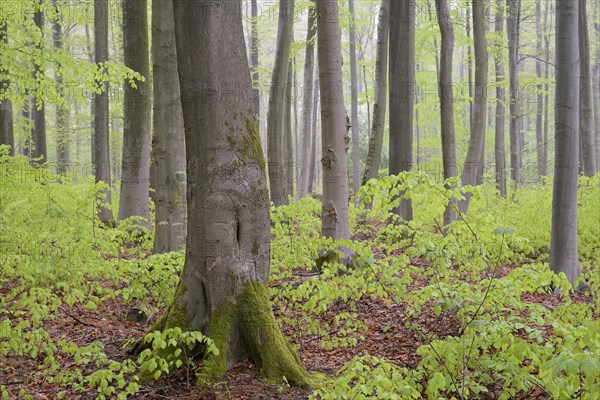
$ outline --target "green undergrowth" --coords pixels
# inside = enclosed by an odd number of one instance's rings
[[[536,390],[556,399],[598,399],[600,385],[598,296],[570,296],[567,280],[550,272],[548,264],[552,188],[549,181],[516,190],[507,200],[499,197],[492,186],[447,190],[443,184],[419,172],[369,182],[359,195],[374,203],[371,211],[359,206],[350,206],[352,240],[336,242],[320,237],[320,202],[310,197],[271,210],[271,301],[279,324],[295,334],[315,338],[324,352],[342,347],[351,353],[369,338],[369,326],[361,319],[361,303],[378,304],[393,309],[402,308],[405,318],[396,322],[420,338],[417,365],[395,365],[380,353],[355,357],[310,395],[315,399],[342,399],[477,398],[494,389],[498,398],[507,399]],[[60,318],[100,312],[113,304],[140,309],[153,320],[173,299],[184,259],[183,252],[151,256],[152,232],[133,234],[130,221],[115,228],[102,227],[95,216],[96,198],[103,188],[87,176],[68,180],[31,167],[24,157],[0,157],[0,376],[11,374],[18,364],[26,363],[31,380],[56,386],[56,398],[70,398],[79,393],[95,392],[98,398],[125,398],[139,391],[145,378],[160,378],[182,365],[199,372],[199,362],[189,351],[199,345],[218,356],[219,344],[199,332],[186,332],[173,328],[145,336],[147,349],[136,358],[117,358],[107,342],[59,336],[52,324]],[[580,179],[579,204],[579,247],[583,275],[594,294],[599,293],[600,237],[600,177]],[[472,193],[470,213],[449,226],[445,235],[440,228],[446,200]],[[415,220],[407,223],[385,224],[401,190],[414,201]],[[321,251],[335,251],[343,245],[358,254],[352,269],[331,261],[316,269],[315,261]],[[458,326],[444,335],[433,334],[418,321],[425,311],[437,318],[452,316]],[[2,398],[33,398],[23,387],[0,384]],[[552,294],[555,288],[561,288],[563,295]]]

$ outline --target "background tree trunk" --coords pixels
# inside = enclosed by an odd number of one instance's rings
[[[452,77],[454,44],[454,31],[447,0],[436,0],[436,12],[441,35],[441,44],[439,86],[441,125],[441,139],[444,174],[444,180],[458,175],[455,141],[454,116],[453,79]],[[456,200],[451,198],[444,213],[444,226],[456,220]]]
[[[174,4],[175,24],[188,173],[188,231],[186,260],[174,302],[155,328],[161,329],[177,326],[185,330],[200,330],[213,339],[220,355],[207,356],[197,382],[203,384],[222,375],[236,362],[250,357],[266,377],[282,381],[284,377],[293,384],[309,386],[310,380],[298,358],[281,333],[271,311],[268,293],[270,235],[269,230],[269,204],[264,161],[253,103],[250,71],[244,41],[240,1],[220,0],[215,12],[204,13],[202,2],[194,0],[175,0]],[[237,91],[206,91],[206,84],[236,87]]]
[[[544,75],[545,84],[544,85],[544,123],[543,132],[544,150],[543,154],[544,158],[544,164],[547,173],[548,167],[548,161],[549,125],[550,123],[549,118],[549,94],[550,86],[548,82],[549,78],[550,64],[550,37],[549,33],[551,25],[551,21],[548,17],[552,15],[549,11],[551,7],[551,2],[547,2],[544,17],[545,64]]]
[[[56,118],[56,159],[57,173],[64,176],[67,174],[68,167],[70,160],[68,129],[68,108],[62,105],[57,102],[55,106]],[[53,38],[53,44],[57,51],[63,51],[63,42],[62,23],[58,8],[55,0],[52,1],[57,14],[52,22]],[[62,72],[62,67],[58,63],[55,68],[56,90],[59,97],[64,99],[64,90]]]
[[[149,86],[150,82],[147,0],[123,0],[123,25],[124,59],[125,65],[141,74],[146,80],[136,82],[137,88],[133,88],[126,82],[124,86],[124,117],[123,140],[122,172],[119,210],[119,220],[123,220],[132,216],[142,217],[146,220],[139,223],[143,226],[149,227],[149,192],[150,178],[149,174],[150,160],[150,99]]]
[[[284,160],[284,195],[287,201],[288,197],[294,195],[294,172],[295,168],[294,159],[293,124],[292,105],[294,100],[293,87],[293,64],[291,58],[289,61],[286,88],[284,100],[283,140]]]
[[[377,51],[376,57],[375,98],[373,108],[373,117],[368,151],[362,183],[364,184],[368,181],[377,177],[381,160],[381,155],[383,143],[387,102],[387,83],[388,61],[389,24],[390,0],[382,0],[379,13]]]
[[[552,206],[552,222],[550,256],[550,269],[556,273],[564,272],[571,283],[575,282],[580,273],[578,254],[577,217],[578,169],[579,139],[578,131],[579,127],[579,88],[580,80],[578,30],[578,0],[561,0],[556,3],[556,82],[555,109],[555,153],[554,184]]]
[[[313,102],[312,111],[311,134],[311,144],[309,168],[308,193],[313,193],[313,187],[315,180],[318,176],[318,172],[315,171],[317,164],[316,154],[317,150],[317,139],[318,137],[317,132],[320,98],[320,85],[318,67],[318,63],[315,63],[317,67],[315,71],[315,79],[313,87]]]
[[[389,174],[394,175],[404,171],[410,171],[412,167],[413,124],[414,102],[415,76],[414,42],[415,34],[415,0],[407,0],[399,2],[391,1],[390,10],[390,47],[389,86],[390,106],[389,135],[390,139],[389,146]],[[395,213],[406,222],[412,220],[412,204],[410,199],[403,199]]]
[[[518,59],[519,37],[520,9],[520,0],[507,0],[508,15],[507,20],[508,46],[509,54],[510,104],[510,125],[509,129],[510,141],[510,150],[511,178],[517,187],[521,182],[522,150],[520,136],[519,84],[518,77]]]
[[[284,192],[285,181],[283,135],[283,123],[285,107],[285,91],[288,78],[288,73],[293,24],[295,0],[280,0],[279,5],[279,14],[277,46],[273,71],[267,118],[267,141],[268,167],[271,201],[277,206],[287,203],[287,198]]]
[[[6,145],[10,146],[9,155],[13,156],[15,153],[14,132],[13,115],[12,103],[6,96],[10,83],[8,80],[0,81],[0,145]],[[0,43],[7,43],[7,22],[0,21]],[[6,73],[6,70],[2,71]]]
[[[591,74],[590,67],[590,55],[587,16],[586,0],[579,0],[579,16],[578,20],[579,32],[580,76],[580,93],[579,120],[580,146],[582,150],[582,154],[584,174],[589,177],[593,176],[598,171],[597,164],[595,146],[594,123]],[[596,92],[596,96],[600,95]]]
[[[348,180],[346,150],[348,129],[343,94],[341,41],[341,32],[339,22],[339,11],[337,3],[325,0],[317,0],[318,44],[318,54],[321,100],[322,144],[323,185],[322,212],[322,232],[323,236],[334,239],[349,239],[350,235],[348,219]]]
[[[309,173],[311,154],[311,129],[312,123],[311,118],[313,113],[314,81],[314,39],[316,32],[316,9],[309,10],[305,54],[303,93],[302,124],[298,145],[299,149],[299,156],[297,162],[298,170],[296,200],[307,195],[309,184]]]
[[[496,186],[502,197],[506,197],[507,193],[506,178],[505,143],[505,90],[502,85],[506,78],[504,68],[503,58],[504,18],[504,0],[496,0],[496,6],[495,29],[497,36],[495,63],[496,95],[495,120],[495,153],[496,175]]]
[[[100,221],[105,224],[112,224],[113,218],[112,212],[108,206],[111,204],[111,180],[110,159],[109,136],[109,102],[108,91],[109,85],[107,81],[101,84],[101,93],[94,93],[93,103],[94,107],[93,114],[94,134],[93,136],[94,146],[92,146],[93,153],[92,157],[95,169],[95,179],[96,183],[101,181],[107,184],[108,188],[103,191],[98,214]],[[100,65],[108,61],[108,13],[109,11],[108,0],[95,0],[94,17],[94,58],[96,63]],[[106,203],[106,207],[101,205]],[[106,69],[103,65],[101,68]]]
[[[154,96],[153,113],[153,159],[156,187],[155,197],[156,217],[154,245],[154,253],[161,253],[180,250],[185,243],[186,225],[185,217],[186,207],[186,184],[185,143],[178,74],[172,1],[152,0],[152,29],[153,89]]]
[[[360,174],[360,130],[358,114],[358,92],[359,94],[356,50],[355,16],[354,5],[354,0],[348,0],[348,4],[350,15],[350,56],[351,78],[351,118],[352,140],[353,189],[355,198],[361,185]]]
[[[45,120],[45,108],[43,100],[33,99],[31,107],[32,107],[33,131],[32,139],[33,145],[32,157],[36,159],[41,158],[41,163],[44,163],[48,161],[47,152],[46,129]],[[44,23],[44,14],[42,8],[42,0],[36,4],[36,10],[34,14],[34,23],[41,32],[42,41],[43,41]],[[38,79],[42,79],[37,77],[44,74],[39,65],[35,62],[33,75]],[[44,43],[41,42],[36,44],[37,47],[42,48]]]
[[[544,156],[544,150],[543,123],[544,97],[542,92],[543,88],[542,83],[537,86],[536,128],[536,150],[538,165],[538,173],[540,177],[547,175],[547,171]],[[541,0],[537,0],[536,7],[536,30],[537,34],[536,47],[536,52],[540,58],[541,56],[543,47],[542,46],[542,23],[541,25],[542,5]],[[539,58],[535,60],[536,75],[538,79],[542,79],[543,75],[542,68],[542,63]]]

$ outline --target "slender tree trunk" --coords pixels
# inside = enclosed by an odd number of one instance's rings
[[[35,159],[40,159],[39,163],[44,163],[48,161],[47,152],[45,114],[45,108],[43,100],[39,100],[34,100],[32,105],[33,133],[33,148],[32,157]],[[42,4],[41,1],[36,4],[36,10],[34,14],[34,22],[36,26],[42,33],[42,37],[43,39],[44,23],[44,14],[41,8]],[[34,77],[37,79],[42,79],[37,77],[44,74],[39,65],[40,64],[34,63]],[[41,42],[36,44],[40,49],[43,45]]]
[[[579,16],[578,20],[579,32],[580,74],[580,87],[579,128],[584,170],[584,174],[589,177],[593,176],[598,171],[597,164],[595,147],[594,122],[592,92],[592,84],[590,66],[590,54],[586,4],[586,0],[579,0]]]
[[[147,6],[147,0],[123,0],[123,24],[124,58],[125,65],[141,74],[146,80],[136,82],[137,88],[132,87],[126,82],[124,89],[124,118],[123,141],[122,172],[119,212],[119,221],[136,215],[144,219],[140,224],[149,228],[150,146],[150,91],[148,23]]]
[[[390,35],[389,72],[390,76],[389,87],[390,116],[389,171],[391,175],[396,175],[401,172],[412,170],[413,118],[414,106],[415,68],[414,50],[415,28],[415,0],[409,0],[398,2],[392,0],[390,7]],[[412,220],[412,204],[410,199],[403,199],[395,213],[406,222]]]
[[[287,203],[288,196],[294,196],[293,184],[294,182],[294,162],[293,129],[292,112],[293,92],[293,64],[291,58],[289,61],[286,88],[284,100],[283,141],[283,147],[285,159],[284,166],[284,195]]]
[[[538,173],[540,177],[547,175],[546,165],[544,158],[544,146],[545,148],[543,133],[543,112],[544,106],[543,102],[544,98],[542,91],[544,86],[540,83],[537,87],[538,94],[537,95],[536,122],[536,144],[538,167]],[[542,6],[541,0],[537,0],[536,9],[536,30],[537,34],[536,47],[536,52],[538,55],[542,55],[542,28],[541,24]],[[542,64],[540,60],[536,58],[536,74],[538,79],[542,79]]]
[[[356,52],[355,14],[354,9],[354,0],[348,0],[348,5],[351,19],[350,24],[350,56],[351,78],[351,118],[352,140],[353,189],[353,193],[356,194],[360,188],[360,131],[358,113],[358,95],[359,91],[358,84],[358,78]]]
[[[349,239],[350,235],[348,219],[348,182],[346,149],[348,128],[343,93],[341,41],[341,31],[339,23],[339,11],[337,3],[326,0],[317,0],[318,54],[321,100],[322,146],[323,184],[322,213],[322,232],[323,236],[334,239]]]
[[[307,195],[309,186],[310,171],[311,147],[311,129],[312,123],[311,119],[313,112],[312,108],[314,95],[313,91],[314,87],[314,39],[316,32],[316,10],[309,10],[306,43],[304,71],[302,119],[302,127],[300,132],[298,145],[300,153],[297,161],[298,169],[297,186],[296,199],[299,199]]]
[[[471,39],[471,13],[469,8],[467,5],[466,10],[466,17],[465,21],[466,25],[466,33],[468,41],[467,48],[467,64],[468,86],[469,100],[468,104],[469,118],[469,130],[472,131],[473,111],[474,94],[473,93],[473,63],[472,48],[470,43]]]
[[[14,132],[13,115],[12,103],[7,97],[10,82],[8,80],[0,81],[0,145],[6,145],[10,146],[8,155],[13,156],[15,153]],[[0,21],[0,43],[7,43],[7,22]],[[5,69],[1,72],[7,72]]]
[[[283,134],[283,123],[285,107],[285,92],[287,80],[291,45],[292,39],[293,19],[295,0],[280,0],[279,5],[279,15],[277,45],[271,87],[267,119],[267,139],[268,167],[271,201],[277,206],[288,203],[284,188],[285,184]]]
[[[320,98],[320,86],[318,69],[317,65],[313,89],[313,101],[312,110],[311,133],[311,144],[309,168],[308,193],[313,193],[313,185],[318,175],[315,170],[317,165],[316,153],[317,151],[317,139],[318,137],[317,132]]]
[[[497,35],[495,63],[496,95],[495,122],[495,153],[496,175],[496,186],[502,197],[506,197],[507,193],[505,155],[505,90],[502,83],[506,80],[504,68],[503,56],[504,20],[504,14],[503,10],[504,4],[504,0],[497,0],[496,3],[495,30]]]
[[[186,207],[186,173],[184,132],[177,64],[173,10],[172,2],[161,0],[152,0],[152,31],[153,87],[154,98],[153,111],[153,159],[156,187],[155,197],[156,217],[154,245],[154,253],[161,253],[180,250],[185,243],[186,225],[185,217]]]
[[[440,60],[439,85],[438,89],[440,98],[441,122],[442,153],[444,173],[444,178],[447,179],[458,175],[454,123],[454,106],[452,68],[453,64],[454,40],[454,31],[447,0],[436,0],[436,12],[441,35],[441,49]],[[444,213],[444,226],[456,220],[456,200],[451,198]]]
[[[254,86],[253,97],[254,110],[259,120],[260,120],[260,85],[258,68],[259,66],[259,56],[258,23],[258,9],[257,0],[251,0],[251,15],[252,19],[251,24],[251,54],[252,74],[253,88]]]
[[[552,222],[550,254],[550,269],[556,273],[564,272],[571,283],[575,282],[580,273],[578,254],[577,219],[579,134],[579,87],[580,81],[578,27],[578,0],[561,0],[556,2],[556,85],[555,108],[555,154],[554,185],[552,207]]]
[[[373,108],[373,119],[369,141],[369,147],[362,183],[364,184],[368,181],[377,177],[381,160],[381,156],[383,144],[387,98],[388,47],[389,37],[389,22],[390,0],[382,0],[379,13],[378,34],[376,61],[376,75],[375,98]]]
[[[57,134],[56,141],[56,157],[57,173],[64,176],[66,175],[70,159],[68,129],[68,109],[62,105],[57,103],[55,108],[56,116],[56,130]],[[52,0],[58,16],[52,21],[53,35],[53,46],[59,51],[63,51],[63,42],[62,23],[59,19],[59,11],[56,4],[56,0]],[[61,66],[57,65],[55,69],[56,88],[58,96],[64,98],[62,70]]]
[[[550,67],[550,37],[549,33],[551,25],[551,21],[548,21],[548,16],[550,15],[549,10],[552,4],[547,2],[544,17],[544,26],[545,48],[545,61],[544,78],[545,82],[544,87],[544,116],[543,139],[544,144],[543,155],[544,158],[543,163],[546,173],[548,169],[548,147],[549,139],[548,135],[549,129],[549,92],[550,88],[548,84]]]
[[[520,0],[506,0],[508,9],[507,25],[509,56],[510,98],[510,149],[511,177],[515,185],[519,185],[522,180],[521,174],[522,158],[521,151],[522,151],[520,135],[519,87],[518,74],[518,57],[519,41],[520,7]]]

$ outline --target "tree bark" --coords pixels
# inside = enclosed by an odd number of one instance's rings
[[[578,20],[579,32],[580,74],[580,86],[579,127],[583,166],[585,176],[591,177],[598,171],[596,158],[594,130],[593,126],[594,122],[592,91],[592,84],[590,66],[590,55],[586,0],[579,0],[579,16]]]
[[[185,141],[178,74],[173,11],[172,2],[161,0],[152,0],[152,31],[153,87],[154,98],[153,109],[153,160],[156,186],[155,197],[156,219],[154,245],[154,253],[161,253],[180,250],[185,243],[186,225],[185,217],[186,207],[185,199],[186,189]]]
[[[348,181],[346,152],[348,127],[344,103],[343,90],[341,41],[341,31],[339,23],[339,11],[337,2],[329,0],[317,0],[318,54],[321,100],[322,144],[323,186],[322,211],[322,235],[334,240],[350,238],[348,218]]]
[[[454,43],[454,31],[447,0],[436,0],[436,12],[441,35],[441,48],[440,61],[439,84],[438,88],[440,100],[440,111],[443,167],[444,169],[444,180],[458,175],[455,139],[454,118],[453,78],[452,78]],[[456,203],[455,199],[450,199],[444,213],[444,225],[447,225],[456,220]]]
[[[353,190],[355,197],[358,192],[361,183],[360,176],[360,131],[358,113],[358,92],[359,94],[356,49],[355,17],[354,4],[354,0],[348,0],[349,11],[351,20],[349,24],[350,28],[350,56],[351,78],[351,118],[352,140]]]
[[[495,29],[497,36],[495,63],[496,96],[495,119],[495,155],[496,177],[496,186],[501,196],[507,197],[506,172],[505,149],[505,90],[502,83],[506,80],[504,68],[503,56],[504,20],[504,14],[503,10],[504,4],[504,0],[497,0],[496,3]]]
[[[269,204],[264,161],[253,105],[251,75],[245,47],[242,24],[241,1],[221,0],[212,3],[218,6],[210,13],[205,12],[201,2],[193,0],[174,0],[175,25],[188,171],[188,230],[186,259],[174,302],[154,328],[161,329],[178,326],[185,330],[198,330],[208,335],[219,350],[219,355],[206,355],[203,367],[198,376],[198,385],[204,385],[222,375],[237,362],[248,358],[252,359],[266,377],[309,387],[312,381],[279,329],[271,311],[268,292],[270,235],[269,230]],[[233,87],[237,90],[212,90]]]
[[[520,131],[519,89],[518,72],[519,27],[520,21],[520,0],[506,0],[508,9],[507,26],[509,55],[510,103],[510,150],[511,178],[517,187],[522,181],[521,171],[522,163]]]
[[[389,174],[395,175],[412,169],[413,120],[414,106],[415,69],[414,49],[415,29],[415,0],[407,0],[402,2],[391,1],[390,10],[389,97],[390,118],[389,123]],[[413,220],[411,199],[403,199],[398,207],[394,212],[405,221]]]
[[[8,98],[8,91],[10,83],[9,80],[0,81],[0,145],[6,145],[10,146],[8,155],[13,156],[15,153],[14,132],[13,115],[12,103]],[[7,22],[0,22],[0,43],[7,43]],[[5,73],[8,71],[4,70],[2,71]]]
[[[295,0],[280,0],[279,5],[279,12],[277,46],[273,71],[267,118],[267,141],[268,167],[271,201],[277,206],[288,203],[284,188],[285,183],[283,135],[283,124],[285,105],[285,92],[288,74],[290,51],[292,39],[293,19]]]
[[[580,79],[578,31],[578,0],[561,0],[556,3],[556,82],[555,109],[555,157],[550,256],[550,269],[556,273],[564,272],[571,283],[575,282],[580,273],[578,254],[577,219],[579,130],[579,89]]]
[[[487,107],[487,87],[488,63],[487,44],[485,34],[484,0],[473,0],[472,5],[474,49],[475,65],[474,99],[472,125],[471,133],[467,155],[461,177],[461,181],[463,185],[477,185],[482,182],[483,174],[483,164],[485,144],[486,117]],[[460,202],[459,207],[461,212],[466,213],[471,196],[467,193],[465,200]]]
[[[540,177],[547,175],[547,170],[544,157],[544,150],[543,123],[544,97],[542,92],[543,88],[542,83],[537,86],[537,97],[536,120],[536,150],[538,165],[538,173]],[[536,30],[537,34],[536,47],[536,54],[541,57],[542,51],[542,24],[541,20],[542,10],[542,5],[541,0],[537,0],[536,7]],[[539,58],[535,61],[536,75],[538,79],[542,79],[542,63]]]
[[[258,68],[259,66],[259,56],[258,23],[258,9],[257,0],[251,0],[251,54],[252,74],[253,88],[254,86],[253,95],[254,110],[260,121],[260,85]]]
[[[45,113],[45,106],[43,100],[33,99],[32,104],[33,133],[32,137],[33,145],[32,158],[38,159],[37,163],[43,164],[48,161],[47,152]],[[41,8],[43,2],[36,3],[34,15],[34,22],[36,26],[41,32],[41,36],[43,39],[44,23],[44,14]],[[38,63],[34,63],[34,70],[33,74],[35,79],[44,74]],[[40,42],[35,45],[40,48],[44,45]]]
[[[299,199],[307,195],[309,186],[311,150],[311,129],[312,123],[311,118],[313,113],[314,83],[314,39],[316,32],[316,9],[309,10],[306,43],[303,85],[304,91],[303,96],[302,119],[302,126],[298,144],[300,155],[297,160],[298,170],[296,199]]]
[[[313,193],[313,186],[316,178],[319,174],[315,171],[317,163],[316,157],[317,147],[317,139],[318,137],[317,132],[320,98],[320,86],[318,68],[318,63],[317,66],[313,88],[313,102],[312,111],[311,134],[311,144],[309,168],[308,193]]]
[[[123,24],[124,58],[125,65],[141,74],[146,80],[136,82],[137,88],[132,87],[126,82],[124,86],[124,117],[123,140],[122,172],[119,210],[119,221],[133,216],[137,216],[142,218],[138,225],[149,227],[150,148],[150,87],[147,0],[123,0]]]
[[[368,181],[377,177],[381,161],[384,133],[387,102],[387,83],[388,61],[389,23],[390,0],[382,0],[379,13],[377,51],[376,57],[375,98],[373,108],[373,115],[371,133],[369,140],[369,147],[362,182],[364,185]]]
[[[56,119],[56,163],[57,173],[64,176],[67,174],[68,167],[70,160],[68,129],[68,108],[58,103],[55,105]],[[61,18],[56,4],[56,0],[53,0],[53,6],[55,7],[57,15],[52,21],[53,37],[53,44],[57,51],[63,51],[63,38]],[[64,99],[64,92],[62,72],[62,67],[58,64],[55,68],[56,90],[59,97]]]
[[[549,118],[549,93],[550,89],[548,81],[549,80],[550,62],[550,36],[548,33],[551,29],[551,21],[548,20],[548,16],[551,15],[549,11],[551,4],[547,2],[544,16],[545,58],[545,63],[544,78],[545,82],[544,87],[544,122],[543,133],[544,149],[543,153],[545,169],[547,173],[548,159],[549,127],[550,123]]]
[[[294,100],[293,89],[293,64],[290,57],[288,68],[288,72],[285,92],[284,97],[283,142],[284,158],[285,158],[284,167],[284,195],[287,201],[288,197],[294,195],[294,169],[295,171],[294,156],[293,129],[292,112],[292,104]]]

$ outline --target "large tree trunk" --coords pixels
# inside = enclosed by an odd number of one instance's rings
[[[296,199],[299,199],[307,195],[309,184],[309,173],[311,153],[311,129],[312,123],[311,119],[313,112],[312,108],[314,93],[314,39],[316,32],[316,10],[309,10],[305,53],[304,78],[303,89],[302,125],[298,143],[299,151],[299,156],[297,161],[298,169]]]
[[[458,175],[455,140],[454,117],[453,78],[452,78],[454,43],[454,31],[451,19],[447,0],[436,0],[436,12],[441,35],[441,50],[440,59],[439,86],[438,88],[440,100],[442,152],[444,175],[445,180]],[[448,204],[444,213],[444,226],[456,220],[456,203],[455,199],[450,199]]]
[[[552,207],[552,224],[550,254],[550,268],[556,273],[564,272],[571,283],[575,282],[580,273],[578,254],[577,217],[579,133],[579,88],[580,80],[578,30],[578,0],[561,0],[556,2],[556,84],[555,107],[555,154],[554,183]]]
[[[495,121],[495,155],[496,177],[496,186],[502,197],[506,197],[507,193],[505,155],[505,90],[502,85],[505,80],[505,75],[503,59],[504,15],[503,9],[504,5],[504,0],[496,0],[495,32],[498,36],[496,45],[495,66],[496,94]]]
[[[269,230],[269,204],[264,161],[253,105],[251,80],[243,33],[240,1],[222,0],[214,2],[219,6],[209,13],[204,12],[202,3],[195,0],[174,0],[174,8],[179,74],[184,123],[188,177],[187,198],[189,208],[186,260],[174,301],[154,329],[180,327],[185,330],[198,330],[208,335],[219,350],[219,355],[207,355],[197,383],[203,385],[222,375],[238,361],[251,358],[267,378],[287,381],[302,386],[309,386],[311,381],[293,350],[282,335],[271,311],[268,292],[270,235]],[[237,90],[207,91],[206,84],[226,86]]]
[[[483,165],[485,142],[486,119],[487,105],[487,85],[488,63],[487,44],[485,34],[484,0],[472,0],[473,12],[473,30],[475,65],[474,102],[471,134],[466,158],[461,177],[461,181],[463,185],[476,185],[481,183],[483,176]],[[467,194],[465,200],[460,202],[459,208],[461,212],[466,213],[471,195]]]
[[[375,98],[373,108],[373,117],[368,151],[362,183],[364,184],[369,180],[377,177],[381,161],[384,133],[387,102],[387,83],[388,61],[389,23],[390,0],[382,0],[379,13],[378,34],[376,55]]]
[[[253,91],[253,98],[254,110],[260,121],[260,93],[259,70],[258,72],[259,64],[258,18],[258,9],[257,0],[251,0],[251,49],[250,53],[251,55],[252,77],[254,90]]]
[[[317,159],[316,160],[317,146],[317,141],[318,137],[317,132],[320,98],[320,86],[318,69],[318,65],[315,74],[315,79],[313,87],[313,103],[312,107],[311,130],[311,143],[309,167],[308,193],[313,194],[313,186],[318,175],[316,171]]]
[[[519,185],[522,179],[521,175],[522,157],[521,153],[522,149],[520,135],[519,87],[518,74],[518,59],[519,37],[520,11],[520,0],[506,0],[508,9],[507,25],[509,57],[510,97],[510,125],[509,129],[510,141],[510,151],[511,177],[515,185]]]
[[[544,106],[543,102],[544,98],[542,91],[544,85],[540,84],[537,87],[538,94],[537,95],[536,122],[536,149],[538,165],[538,173],[540,177],[547,175],[547,170],[544,157],[544,146],[545,148],[543,133],[543,114]],[[542,53],[542,25],[541,21],[542,9],[542,5],[541,0],[537,0],[536,9],[536,30],[537,34],[536,47],[536,53],[541,56]],[[536,75],[538,79],[542,79],[542,63],[539,58],[535,61]]]
[[[47,152],[46,130],[45,119],[45,108],[43,100],[33,99],[32,104],[33,134],[32,136],[33,146],[32,157],[35,159],[39,159],[38,163],[44,163],[48,161]],[[41,1],[35,4],[34,22],[37,28],[40,29],[43,39],[44,23],[44,14],[41,8],[42,3]],[[41,79],[40,75],[44,74],[39,65],[35,62],[33,76],[37,79]],[[38,43],[35,45],[41,48],[44,44]]]
[[[412,169],[413,120],[414,105],[415,65],[414,52],[415,30],[415,0],[397,1],[392,0],[390,7],[390,35],[389,42],[390,46],[389,61],[389,109],[390,113],[389,126],[389,174],[395,175]],[[404,221],[412,221],[412,204],[410,199],[403,199],[395,212]]]
[[[288,73],[293,24],[293,19],[295,0],[280,0],[279,5],[279,14],[277,46],[273,71],[267,118],[267,138],[268,168],[271,201],[277,206],[288,203],[284,188],[285,185],[283,134],[283,123],[285,108],[285,95]]]
[[[156,214],[154,252],[160,253],[180,250],[185,243],[185,218],[186,206],[185,199],[186,189],[185,182],[186,178],[184,130],[180,96],[172,1],[152,0],[152,29],[153,87],[154,98],[153,109],[153,160],[156,186],[155,197]]]
[[[358,113],[358,92],[359,94],[356,49],[355,17],[354,6],[354,0],[348,0],[348,4],[351,21],[350,22],[350,56],[351,78],[351,118],[352,140],[353,189],[355,196],[360,188],[361,181],[360,178],[360,131]]]
[[[337,3],[326,0],[317,0],[318,54],[321,100],[322,146],[323,184],[322,213],[322,232],[323,236],[334,239],[349,239],[350,235],[348,219],[348,183],[346,146],[348,129],[343,93],[341,41],[341,32],[339,22],[339,12]]]
[[[0,82],[0,145],[6,145],[10,146],[9,153],[11,156],[15,154],[14,133],[12,102],[6,97],[10,83],[8,80],[4,80]],[[7,22],[0,21],[0,43],[7,43]],[[3,72],[7,72],[5,69]]]
[[[125,65],[141,74],[146,80],[136,82],[137,88],[133,88],[126,81],[124,89],[124,117],[123,140],[122,172],[119,212],[119,221],[134,216],[142,217],[146,221],[141,221],[140,225],[149,227],[150,144],[150,87],[147,0],[123,0],[123,24],[124,58]]]
[[[68,167],[70,160],[68,129],[68,109],[57,102],[55,107],[56,117],[56,159],[57,173],[63,176],[67,174]],[[52,0],[57,14],[52,22],[53,36],[53,44],[57,51],[63,51],[63,38],[61,18],[56,4],[56,0]],[[60,65],[56,65],[55,74],[57,95],[62,99],[64,96],[64,91],[62,69]]]
[[[580,76],[580,88],[579,127],[584,173],[586,176],[591,177],[598,171],[597,166],[594,131],[593,124],[594,122],[592,92],[592,86],[590,66],[590,54],[586,4],[586,0],[579,0],[579,16],[578,20],[579,32]]]

